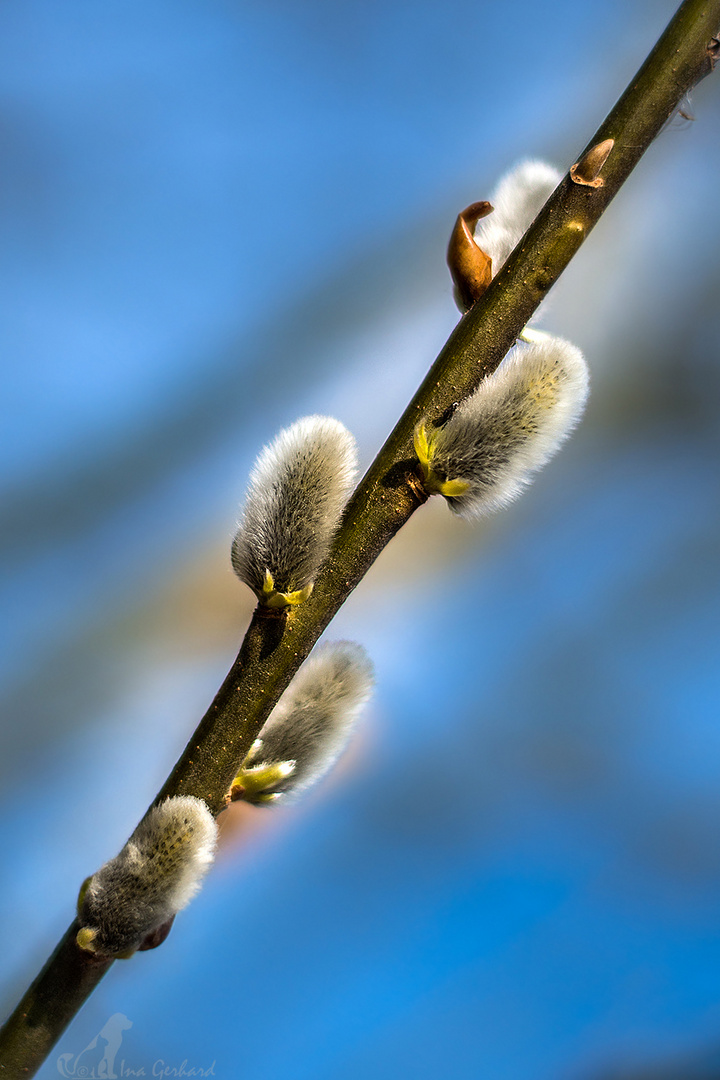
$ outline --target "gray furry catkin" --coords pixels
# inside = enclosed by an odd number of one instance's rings
[[[430,429],[421,423],[415,431],[415,445],[428,493],[444,494],[452,510],[465,517],[479,516],[509,503],[530,481],[534,473],[553,455],[581,417],[588,391],[588,370],[579,348],[559,338],[535,332],[532,341],[518,343],[493,373],[485,378],[472,396],[464,401],[442,427]]]
[[[502,178],[490,198],[494,209],[492,213],[478,222],[474,235],[475,242],[492,260],[492,273],[494,277],[533,221],[562,178],[562,174],[554,167],[542,161],[527,160],[520,163]]]
[[[134,832],[118,855],[103,865],[83,886],[78,903],[78,914],[81,925],[76,941],[82,948],[106,957],[127,957],[141,947],[147,938],[175,916],[195,895],[214,857],[217,839],[217,827],[211,812],[202,800],[191,796],[169,798],[151,810]]]
[[[330,769],[346,746],[358,713],[370,695],[373,684],[372,666],[363,648],[355,643],[344,641],[321,645],[302,666],[271,713],[242,765],[231,792],[233,798],[256,803],[267,803],[287,793],[298,794],[314,783]]]
[[[251,473],[249,489],[238,530],[232,545],[231,560],[236,573],[265,603],[296,604],[309,593],[317,571],[325,559],[351,489],[356,471],[356,452],[354,438],[341,423],[329,417],[312,416],[301,419],[280,433],[274,441],[263,449]]]

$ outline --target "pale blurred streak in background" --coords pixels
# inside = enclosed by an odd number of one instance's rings
[[[541,156],[567,169],[633,74],[674,10],[673,0],[517,0],[203,1],[7,0],[0,11],[2,454],[2,842],[1,1001],[9,1008],[69,922],[79,882],[120,847],[172,765],[230,665],[251,611],[249,592],[230,573],[228,547],[248,471],[260,446],[299,414],[329,412],[351,427],[367,465],[457,320],[443,257],[457,210],[488,193],[518,157]],[[116,1012],[132,1020],[121,1051],[128,1068],[186,1061],[224,1076],[332,1080],[336,1078],[720,1076],[720,637],[718,367],[720,83],[716,73],[660,136],[556,288],[544,324],[585,349],[594,383],[586,421],[519,503],[476,527],[457,522],[437,500],[414,516],[340,614],[328,635],[360,640],[376,660],[378,688],[358,739],[334,775],[297,808],[240,813],[225,824],[220,864],[161,950],[116,965],[57,1048],[77,1055]],[[39,1075],[58,1076],[54,1054]]]

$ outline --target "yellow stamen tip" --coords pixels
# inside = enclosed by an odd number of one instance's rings
[[[429,465],[431,454],[430,442],[428,439],[425,425],[422,423],[416,427],[413,438],[414,447],[416,455],[421,465],[426,469]]]
[[[311,582],[301,589],[291,592],[284,592],[263,589],[262,603],[267,607],[274,608],[280,608],[297,606],[310,597],[315,583]]]
[[[439,484],[439,493],[446,497],[457,497],[465,494],[470,486],[468,482],[457,479],[452,480],[447,480]]]

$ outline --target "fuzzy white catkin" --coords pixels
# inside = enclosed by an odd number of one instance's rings
[[[77,941],[102,956],[127,956],[140,947],[144,940],[186,906],[199,889],[203,878],[214,858],[217,840],[217,825],[208,807],[201,799],[189,796],[170,797],[154,808],[139,825],[118,855],[106,863],[92,877],[81,895],[79,918],[82,928]]]
[[[473,395],[462,403],[444,426],[431,434],[430,469],[442,480],[461,480],[469,485],[462,495],[447,498],[454,512],[471,517],[497,509],[514,499],[530,481],[533,475],[556,451],[578,422],[586,402],[589,380],[587,366],[579,349],[563,339],[538,333],[530,343],[520,341],[492,374],[485,378]]]
[[[330,769],[347,745],[358,713],[371,694],[373,683],[372,665],[364,649],[356,643],[341,641],[320,646],[302,666],[271,713],[244,762],[237,781],[242,784],[243,771],[294,762],[293,769],[255,797],[250,784],[243,798],[251,802],[265,802],[268,790],[275,794],[288,793],[298,794],[315,782]]]
[[[279,433],[275,440],[263,449],[251,473],[249,489],[238,530],[232,545],[232,565],[238,576],[260,596],[269,571],[274,589],[282,593],[294,593],[310,585],[327,554],[352,486],[356,471],[356,450],[354,438],[340,422],[329,417],[311,416],[299,420]]]
[[[490,199],[494,208],[492,213],[478,222],[474,235],[476,243],[492,260],[492,275],[496,274],[531,224],[562,178],[562,174],[551,165],[537,160],[527,160],[520,163],[502,178]]]

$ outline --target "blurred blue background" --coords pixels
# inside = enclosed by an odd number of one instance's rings
[[[348,0],[155,0],[7,0],[0,9],[2,452],[2,890],[0,1002],[9,1010],[67,925],[80,881],[119,849],[161,783],[231,664],[252,606],[229,569],[228,548],[247,473],[258,450],[284,424],[309,411],[334,414],[356,432],[366,466],[457,320],[443,255],[454,217],[520,157],[541,156],[566,169],[619,95],[673,12],[673,0],[516,0]],[[225,814],[222,852],[207,885],[161,949],[115,965],[39,1074],[52,1078],[60,1051],[77,1056],[115,1012],[131,1020],[118,1060],[151,1076],[154,1063],[269,1079],[710,1077],[720,1075],[720,637],[718,368],[720,82],[702,82],[687,107],[697,120],[670,122],[556,288],[543,325],[579,343],[589,358],[594,385],[585,423],[519,503],[477,527],[460,523],[433,500],[391,544],[329,632],[361,641],[376,660],[378,689],[351,750],[331,778],[296,808]]]

